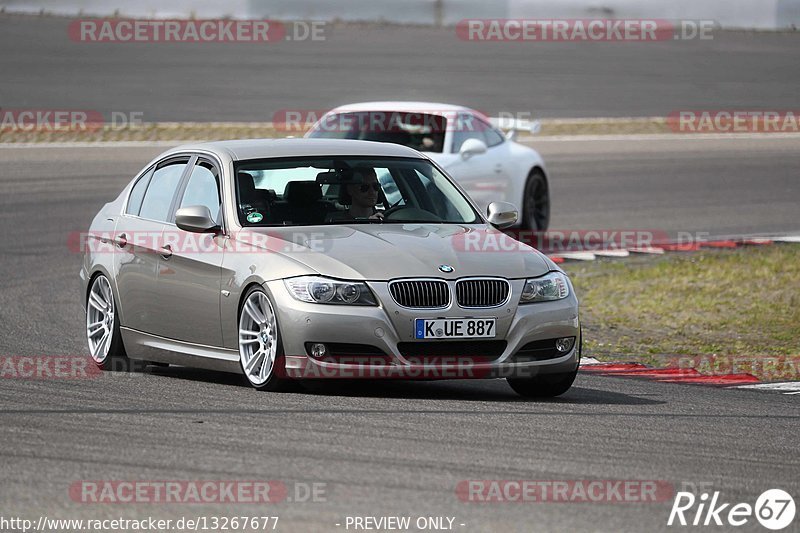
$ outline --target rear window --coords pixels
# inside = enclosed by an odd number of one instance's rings
[[[351,112],[326,115],[307,135],[312,138],[326,138],[362,140],[400,144],[423,152],[442,153],[444,146],[445,133],[447,129],[447,119],[440,115],[411,112]]]
[[[144,196],[152,174],[153,168],[150,168],[138,179],[132,188],[129,196],[126,214],[138,216],[140,211]]]

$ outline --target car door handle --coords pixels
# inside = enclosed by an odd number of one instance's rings
[[[173,253],[171,245],[166,245],[162,247],[160,255],[164,260],[168,260],[172,257]]]
[[[122,233],[118,235],[116,241],[115,239],[115,244],[120,248],[124,248],[127,244],[128,242],[126,233]]]
[[[498,164],[494,167],[494,171],[497,173],[501,173],[503,171],[503,167],[502,164]]]

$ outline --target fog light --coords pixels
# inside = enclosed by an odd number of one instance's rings
[[[556,340],[555,346],[557,351],[564,353],[568,352],[574,347],[575,337],[563,337],[565,338],[560,338]]]
[[[316,359],[321,359],[327,355],[327,350],[325,345],[320,343],[314,343],[311,347],[311,356]]]

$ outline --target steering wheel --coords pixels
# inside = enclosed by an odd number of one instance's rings
[[[384,220],[396,219],[396,220],[401,221],[405,219],[416,221],[424,221],[437,222],[441,221],[441,218],[434,214],[428,211],[414,207],[404,205],[402,206],[394,206],[384,211]],[[404,213],[405,217],[401,218],[394,216],[400,213]]]
[[[397,205],[401,202],[399,202],[395,204],[386,209],[387,210],[382,211],[383,217],[384,219],[388,219],[391,215],[399,211],[407,208],[407,206],[403,205]]]

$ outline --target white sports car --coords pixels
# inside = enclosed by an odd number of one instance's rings
[[[352,104],[338,107],[325,114],[309,130],[305,137],[367,140],[401,144],[425,153],[457,180],[484,212],[491,201],[507,201],[522,209],[521,225],[523,229],[543,231],[549,226],[550,202],[548,181],[543,160],[535,150],[514,141],[518,129],[527,129],[535,134],[539,124],[510,120],[504,124],[498,119],[491,119],[473,109],[454,105],[433,103],[388,101]],[[506,134],[501,130],[505,125],[509,128]]]

